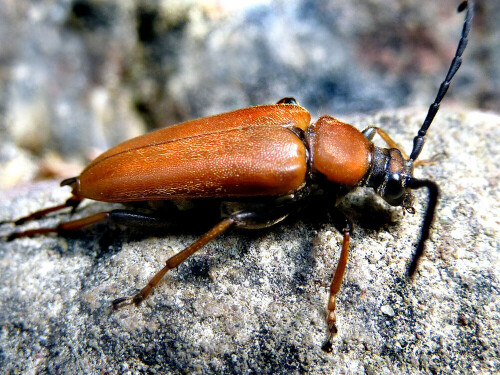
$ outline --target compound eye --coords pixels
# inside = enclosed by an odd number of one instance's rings
[[[397,200],[402,197],[405,191],[404,187],[402,186],[402,182],[401,175],[397,173],[393,173],[388,175],[387,180],[385,186],[384,194],[384,198],[387,200],[393,201]]]

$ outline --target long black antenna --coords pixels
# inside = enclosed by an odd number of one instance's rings
[[[407,182],[407,188],[416,189],[426,187],[428,191],[428,203],[423,223],[419,240],[416,251],[409,265],[407,272],[407,276],[411,278],[417,269],[418,263],[424,252],[424,247],[425,241],[429,238],[430,230],[435,214],[439,192],[438,186],[435,182],[428,180],[421,180],[413,178],[409,178]]]
[[[468,39],[468,35],[472,25],[472,20],[474,12],[474,2],[471,0],[462,2],[458,9],[459,13],[460,12],[467,8],[467,12],[465,18],[461,37],[454,57],[452,61],[445,80],[442,82],[434,102],[429,109],[426,117],[417,135],[413,141],[413,148],[409,159],[413,161],[417,159],[424,145],[424,137],[434,118],[440,107],[440,103],[447,92],[451,81],[461,65],[462,61],[462,55],[467,45]]]

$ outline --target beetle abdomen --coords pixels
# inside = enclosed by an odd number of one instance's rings
[[[307,168],[305,147],[302,141],[286,127],[293,126],[305,129],[310,118],[308,112],[299,106],[285,105],[255,107],[184,123],[139,137],[115,147],[94,160],[80,175],[74,192],[78,197],[111,202],[119,202],[186,198],[259,196],[266,195],[283,195],[297,190],[304,184]],[[287,111],[275,111],[283,106]],[[235,115],[240,122],[234,122]]]

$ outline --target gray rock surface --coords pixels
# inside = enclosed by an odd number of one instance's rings
[[[203,230],[167,231],[158,237],[100,225],[73,238],[49,236],[0,243],[0,373],[266,373],[498,373],[500,369],[498,337],[499,311],[499,117],[493,114],[449,107],[450,103],[468,103],[467,107],[497,110],[500,97],[498,0],[479,1],[465,61],[429,134],[422,158],[437,156],[437,163],[420,168],[416,175],[435,179],[443,189],[428,252],[412,285],[401,278],[417,238],[425,194],[418,192],[417,214],[403,216],[400,210],[389,208],[370,192],[360,190],[344,202],[344,208],[355,220],[350,263],[338,303],[339,332],[331,355],[320,351],[327,334],[324,319],[328,285],[338,257],[341,238],[324,214],[292,219],[266,231],[228,233],[165,278],[152,297],[140,307],[111,312],[110,301],[142,287],[167,257],[194,241]],[[65,200],[70,192],[53,181],[32,183],[39,176],[75,174],[75,166],[60,160],[82,163],[109,146],[153,127],[249,105],[274,102],[292,94],[316,116],[327,112],[363,128],[369,124],[380,125],[402,144],[408,146],[425,114],[420,110],[391,110],[399,106],[428,105],[452,57],[463,18],[453,11],[459,1],[380,0],[264,2],[232,11],[217,2],[201,0],[145,2],[59,0],[48,2],[0,2],[0,223]],[[76,214],[82,216],[110,207],[99,203],[88,203]],[[53,225],[69,216],[61,214],[28,226]],[[346,114],[390,108],[371,116]],[[0,224],[0,237],[12,231],[11,224]]]
[[[355,222],[350,261],[338,302],[339,331],[331,355],[320,350],[326,336],[325,312],[328,286],[339,254],[341,236],[323,215],[292,219],[265,231],[230,232],[208,245],[206,249],[166,276],[153,295],[138,308],[127,308],[114,313],[109,306],[112,300],[143,286],[166,258],[193,242],[202,231],[167,232],[160,236],[140,236],[127,229],[113,229],[101,224],[74,238],[43,236],[0,243],[0,373],[313,373],[317,374],[472,373],[499,373],[500,271],[498,252],[500,239],[499,190],[500,116],[479,111],[456,109],[444,106],[431,129],[421,159],[439,156],[436,163],[418,168],[416,175],[436,180],[441,188],[441,198],[428,249],[413,283],[405,282],[403,275],[417,239],[426,194],[417,191],[416,215],[402,214],[400,209],[389,208],[369,191],[359,190],[342,205]],[[25,185],[0,192],[0,221],[11,220],[38,209],[62,202],[70,192],[58,186],[56,180]],[[346,118],[361,129],[371,123],[382,127],[407,149],[425,114],[423,110],[409,109]],[[77,212],[78,216],[109,208],[106,204],[90,202]],[[69,218],[67,214],[60,214],[29,225],[50,225]],[[0,237],[14,228],[9,224],[0,225]]]

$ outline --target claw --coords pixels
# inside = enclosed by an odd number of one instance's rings
[[[120,309],[126,306],[134,304],[135,306],[139,306],[139,305],[143,300],[144,299],[141,293],[140,292],[138,293],[132,297],[123,297],[115,299],[112,303],[113,308],[115,311]]]
[[[113,310],[118,310],[124,307],[133,303],[133,297],[120,297],[122,298],[118,298],[112,301]]]
[[[331,353],[333,350],[333,333],[329,338],[322,346],[322,350],[327,353]]]

